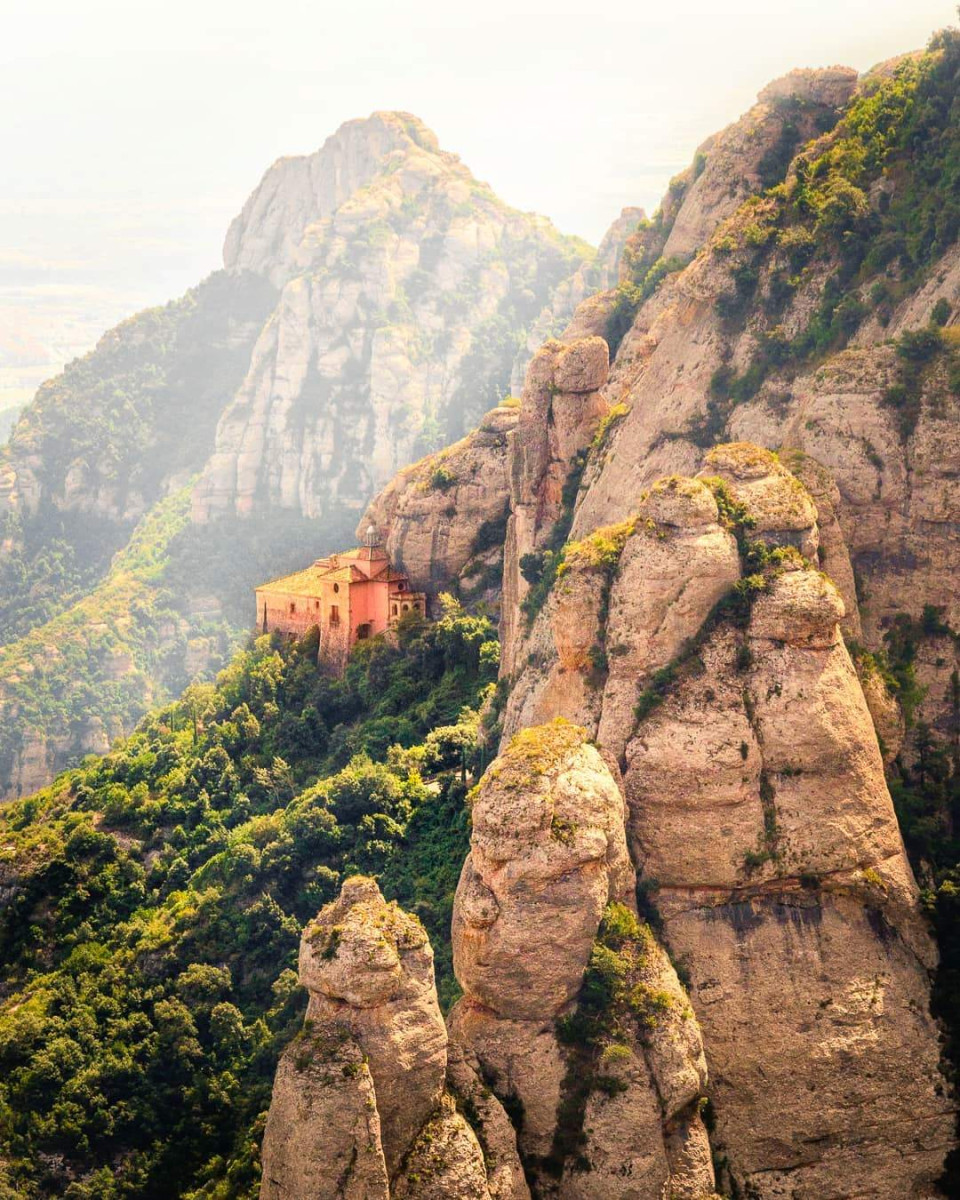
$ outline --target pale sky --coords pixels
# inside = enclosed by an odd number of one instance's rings
[[[313,151],[343,121],[385,107],[412,111],[509,203],[549,215],[561,229],[596,241],[624,204],[655,206],[670,176],[689,162],[698,142],[746,109],[765,82],[793,67],[845,63],[860,68],[924,44],[932,30],[954,20],[954,4],[930,0],[676,0],[645,5],[619,0],[574,4],[564,0],[409,0],[314,0],[0,0],[0,165],[0,304],[57,306],[97,325],[137,305],[169,299],[219,265],[224,229],[269,164],[279,156]]]

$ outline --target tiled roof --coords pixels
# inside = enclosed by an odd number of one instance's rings
[[[287,576],[275,579],[258,586],[257,590],[277,591],[292,595],[313,596],[317,595],[319,590],[318,582],[323,572],[312,566]]]
[[[349,555],[336,555],[339,564],[332,566],[329,559],[321,559],[305,569],[260,585],[257,590],[275,591],[290,595],[314,597],[320,593],[320,582],[341,582],[356,584],[367,582],[369,578],[366,573],[349,561]],[[385,560],[385,569],[372,576],[374,581],[406,581],[405,574],[389,569]]]

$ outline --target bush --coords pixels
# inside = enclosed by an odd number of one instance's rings
[[[924,328],[914,331],[907,331],[902,334],[897,344],[897,355],[907,362],[915,364],[929,362],[938,354],[943,347],[943,336],[939,328],[933,324]]]
[[[448,469],[445,465],[441,464],[436,467],[432,473],[430,481],[432,489],[445,492],[457,483],[457,478],[455,474]]]

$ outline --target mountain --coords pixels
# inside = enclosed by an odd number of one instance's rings
[[[554,304],[577,307],[531,356],[520,398],[491,407],[463,437],[399,471],[364,513],[386,526],[388,553],[437,603],[438,621],[405,620],[393,636],[359,643],[341,681],[316,670],[317,641],[252,640],[217,679],[148,716],[132,736],[1,813],[3,1002],[0,1006],[0,1177],[12,1196],[133,1197],[620,1198],[945,1197],[960,1194],[956,1088],[960,1023],[960,841],[955,480],[960,477],[957,316],[960,31],[947,30],[919,52],[857,76],[844,68],[794,72],[770,85],[744,118],[706,143],[649,220],[632,213],[611,236],[619,277],[597,292],[575,271]]]
[[[584,288],[594,253],[582,242],[560,236],[545,219],[509,209],[408,113],[379,113],[346,124],[314,154],[274,163],[227,233],[223,268],[180,300],[138,315],[106,334],[93,352],[41,387],[0,452],[0,633],[4,666],[0,681],[0,795],[28,794],[85,751],[103,748],[155,703],[176,694],[199,671],[215,669],[249,624],[251,587],[340,545],[375,491],[401,466],[459,435],[505,395],[528,328],[550,304],[569,314],[575,297],[558,291],[573,275]],[[131,612],[115,614],[111,601],[129,539],[154,539],[161,528],[166,542],[152,546],[153,567]],[[191,501],[175,523],[164,515],[183,488]],[[52,653],[67,626],[73,655]]]
[[[626,243],[618,286],[583,301],[568,328],[534,355],[503,452],[474,435],[472,454],[485,453],[483,509],[502,513],[501,672],[505,761],[521,738],[565,719],[596,740],[621,780],[640,901],[682,972],[706,1056],[715,1185],[729,1195],[934,1195],[957,1110],[944,1085],[934,1010],[956,1038],[956,960],[958,594],[953,576],[958,527],[952,487],[960,469],[957,316],[956,115],[960,46],[955,32],[856,81],[851,71],[795,72],[765,89],[756,108],[702,148],[656,214]],[[634,1153],[612,1111],[601,1121],[605,1049],[628,1040],[606,1034],[591,1045],[597,1077],[585,1098],[562,1072],[565,1007],[554,1007],[555,1041],[545,1041],[546,1010],[523,1033],[498,987],[472,992],[470,956],[502,954],[500,976],[550,970],[551,941],[527,957],[513,920],[532,937],[543,917],[520,919],[501,850],[473,881],[465,867],[453,920],[455,969],[467,994],[449,1021],[502,1102],[540,1114],[518,1126],[518,1141],[534,1194],[578,1195],[577,1171],[589,1162],[589,1195],[622,1194],[602,1174]],[[428,512],[416,492],[431,463],[398,478],[370,510],[391,524],[390,544],[418,587],[473,571],[452,533],[475,518],[477,489],[451,489],[453,505]],[[677,1183],[667,1125],[649,1194],[705,1195],[713,1185]],[[580,944],[578,964],[586,990],[603,937]],[[930,990],[936,957],[925,921],[932,914],[944,958]],[[920,892],[904,854],[897,815],[924,888]],[[563,1122],[576,1101],[574,1136]]]
[[[244,515],[263,505],[294,509],[311,518],[360,505],[402,466],[470,430],[485,409],[503,397],[524,333],[556,290],[590,253],[582,243],[560,238],[546,220],[510,211],[453,156],[440,151],[434,135],[408,114],[376,114],[367,121],[347,123],[315,156],[281,161],[270,170],[228,232],[224,258],[228,271],[252,270],[282,289],[279,304],[258,342],[245,383],[220,420],[215,448],[195,492],[194,513],[200,521],[225,510]]]

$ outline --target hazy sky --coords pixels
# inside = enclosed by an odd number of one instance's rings
[[[619,0],[573,4],[563,0],[339,1],[256,0],[0,0],[0,165],[0,303],[69,302],[105,321],[114,307],[166,300],[217,266],[225,227],[272,159],[315,149],[343,120],[386,107],[414,111],[511,205],[546,213],[563,229],[596,241],[623,204],[655,205],[669,177],[688,162],[698,141],[742,112],[765,82],[793,66],[846,63],[859,68],[924,43],[930,32],[954,19],[954,5],[928,0],[676,0],[645,5]]]

